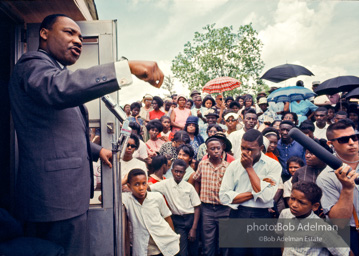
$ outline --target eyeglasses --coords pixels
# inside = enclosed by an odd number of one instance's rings
[[[134,144],[127,144],[127,147],[136,148],[136,145]]]
[[[348,143],[350,139],[355,142],[356,141],[358,141],[358,136],[359,134],[352,134],[354,135],[340,137],[330,140],[333,141],[337,140],[339,144],[341,144]]]
[[[226,122],[235,122],[239,119],[233,119],[231,120],[226,120]]]
[[[223,100],[223,98],[218,98],[218,100]]]

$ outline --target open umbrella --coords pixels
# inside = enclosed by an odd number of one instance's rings
[[[283,64],[285,65],[280,65],[272,68],[270,69],[266,72],[264,74],[261,78],[272,82],[278,83],[297,76],[304,75],[310,76],[314,75],[311,71],[302,66],[293,64]]]
[[[234,78],[228,77],[219,77],[214,79],[213,79],[206,83],[202,90],[202,91],[210,94],[215,93],[221,93],[225,91],[229,91],[239,87],[241,83],[241,82]]]
[[[346,99],[353,98],[359,98],[359,87],[357,88],[356,88],[349,92],[345,97]]]
[[[359,87],[359,77],[353,76],[337,76],[339,77],[332,78],[325,81],[320,84],[315,90],[315,92],[319,95],[324,95],[324,94],[328,95],[332,95],[339,92],[343,92],[350,91],[358,87]]]
[[[288,86],[290,87],[286,87],[280,88],[274,91],[267,97],[267,101],[280,102],[290,102],[299,100],[303,100],[307,99],[316,95],[313,91],[304,87],[296,86]]]

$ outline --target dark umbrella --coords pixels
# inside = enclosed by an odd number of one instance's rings
[[[359,98],[359,87],[357,88],[356,88],[351,91],[346,95],[345,94],[346,99],[351,98]]]
[[[327,95],[331,95],[335,94],[339,92],[343,92],[350,91],[358,87],[359,87],[359,77],[353,76],[337,76],[339,77],[332,78],[325,81],[318,86],[315,90],[315,91],[318,95],[322,95],[326,94]]]
[[[283,64],[285,65],[280,65],[272,68],[267,71],[261,78],[262,79],[268,80],[277,83],[284,81],[291,78],[296,77],[300,75],[305,75],[310,76],[314,75],[311,71],[302,66],[293,64]]]

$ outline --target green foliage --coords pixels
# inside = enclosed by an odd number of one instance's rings
[[[169,96],[170,96],[175,93],[174,88],[174,81],[173,77],[169,75],[170,76],[165,76],[164,79],[162,86],[162,88],[167,90],[169,92]]]
[[[261,59],[261,52],[262,44],[261,40],[257,38],[258,33],[253,28],[251,23],[247,25],[240,26],[237,32],[233,32],[233,27],[215,28],[215,24],[204,26],[205,33],[195,32],[192,42],[187,42],[184,46],[183,53],[179,53],[172,62],[171,69],[176,78],[188,86],[190,90],[195,89],[201,90],[204,85],[210,80],[218,77],[227,76],[235,78],[241,81],[241,87],[226,93],[226,95],[242,94],[247,93],[254,94],[269,88],[259,79],[259,75],[264,67],[264,63]]]

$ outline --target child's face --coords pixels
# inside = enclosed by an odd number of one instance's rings
[[[137,116],[139,114],[140,110],[139,108],[134,108],[132,111],[132,116]]]
[[[236,114],[239,110],[238,105],[237,107],[235,104],[232,108],[232,109]]]
[[[288,165],[288,170],[292,177],[294,175],[298,168],[299,169],[301,167],[298,163],[294,162],[290,162]]]
[[[176,183],[180,183],[182,180],[186,171],[185,172],[185,167],[177,165],[173,167],[172,170],[173,177]]]
[[[277,136],[271,135],[266,138],[268,139],[270,143],[267,150],[269,152],[274,152],[277,147],[278,141]]]
[[[157,137],[159,133],[159,130],[156,128],[151,128],[149,131],[150,139],[153,140],[157,140]]]
[[[294,189],[293,191],[292,189],[291,195],[289,201],[289,205],[291,213],[297,217],[301,217],[303,218],[309,216],[311,212],[317,210],[319,207],[319,203],[312,204],[305,196],[306,195],[302,192]]]
[[[187,164],[188,165],[191,160],[190,156],[187,154],[181,149],[178,153],[178,159],[180,159],[184,160]]]
[[[133,196],[138,200],[143,200],[146,196],[148,184],[147,183],[147,179],[145,175],[138,175],[132,178],[130,183],[127,183],[128,186],[132,192]]]
[[[211,142],[207,143],[207,153],[208,153],[210,158],[213,159],[219,159],[221,157],[223,150],[222,144],[218,141],[209,141]]]
[[[166,119],[163,120],[162,123],[164,129],[167,130],[170,128],[170,120],[166,118]]]
[[[205,107],[207,108],[211,108],[212,106],[212,101],[211,100],[207,100],[205,103]]]
[[[214,135],[218,132],[216,128],[214,127],[213,127],[208,131],[208,135],[209,137]]]

